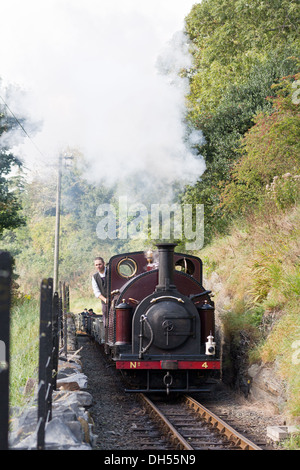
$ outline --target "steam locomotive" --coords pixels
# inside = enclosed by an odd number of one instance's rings
[[[110,356],[117,369],[121,371],[129,386],[126,390],[132,392],[188,392],[208,390],[207,383],[220,379],[220,360],[218,354],[218,348],[214,340],[215,332],[214,305],[210,297],[211,291],[205,290],[202,284],[202,263],[199,257],[174,252],[176,243],[161,243],[156,246],[159,251],[137,252],[117,255],[112,257],[108,264],[108,312],[104,322],[104,334],[99,333],[96,322],[90,329],[97,341],[104,343],[105,353]]]

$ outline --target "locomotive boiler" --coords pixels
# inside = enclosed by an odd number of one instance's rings
[[[219,378],[220,364],[217,345],[214,340],[215,334],[214,306],[210,294],[202,285],[202,263],[199,257],[174,252],[175,243],[159,243],[157,247],[158,260],[156,264],[151,251],[145,256],[144,252],[127,253],[113,256],[108,263],[108,311],[104,323],[104,336],[101,340],[106,354],[110,356],[117,369],[121,371],[127,382],[127,392],[187,392],[208,390],[208,384]],[[98,341],[101,336],[95,327],[90,329]]]

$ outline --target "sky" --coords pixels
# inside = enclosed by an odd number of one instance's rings
[[[40,171],[56,163],[59,155],[71,147],[82,151],[88,163],[87,177],[95,183],[103,181],[110,185],[119,177],[126,181],[135,181],[138,174],[143,188],[155,181],[159,185],[177,182],[181,184],[194,183],[205,169],[204,160],[193,152],[192,143],[197,143],[202,137],[200,133],[193,132],[189,140],[185,142],[186,130],[183,121],[185,95],[188,91],[188,82],[179,79],[176,73],[182,66],[189,67],[191,60],[186,39],[182,33],[185,17],[190,11],[195,0],[18,0],[2,2],[0,20],[1,37],[0,46],[0,94],[15,115],[28,117],[24,124],[30,139],[19,129],[17,134],[8,136],[16,154],[22,158],[29,169]],[[162,74],[161,70],[169,70],[168,74]]]

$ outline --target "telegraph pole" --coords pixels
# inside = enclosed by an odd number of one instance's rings
[[[57,186],[56,201],[56,211],[55,232],[55,236],[54,259],[54,275],[53,288],[53,292],[58,292],[58,283],[59,261],[59,243],[60,221],[60,211],[61,189],[61,177],[62,161],[62,157],[63,156],[59,155],[58,164]]]
[[[58,292],[59,267],[59,248],[60,226],[61,192],[62,162],[64,158],[65,161],[74,159],[72,154],[63,153],[64,155],[59,154],[58,163],[57,183],[56,204],[56,212],[55,231],[55,235],[54,258],[54,271],[53,288],[53,292]]]

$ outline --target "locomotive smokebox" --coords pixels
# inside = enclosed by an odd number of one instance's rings
[[[170,289],[176,289],[176,286],[174,284],[174,249],[177,244],[175,243],[161,243],[156,245],[158,249],[159,255],[159,275],[158,284],[156,287],[156,291],[164,291]]]

